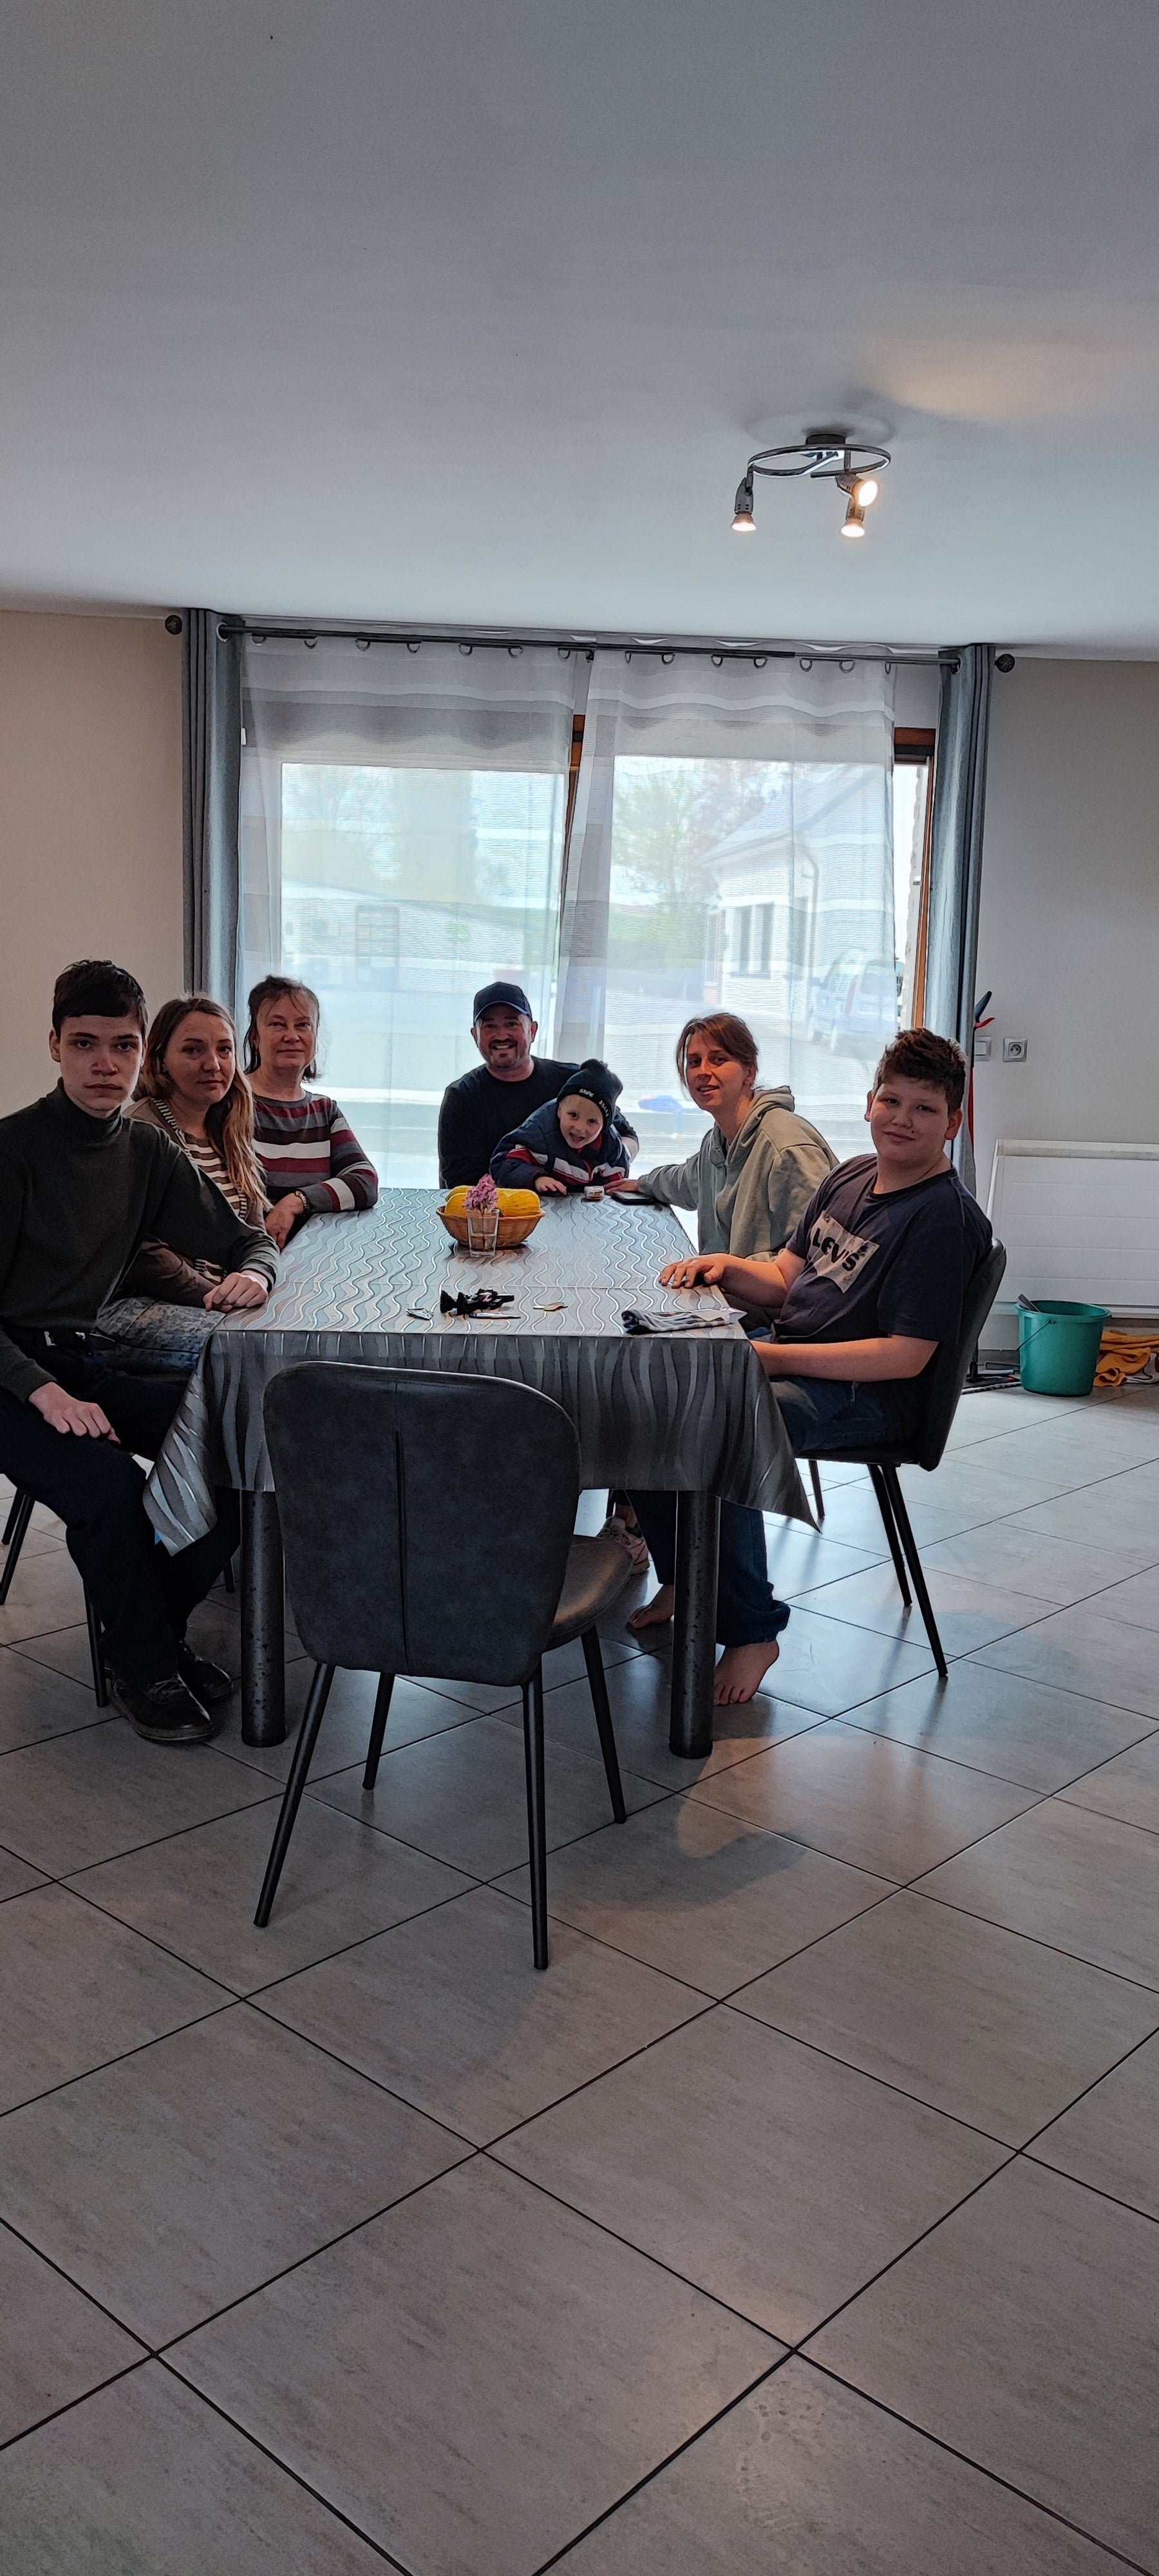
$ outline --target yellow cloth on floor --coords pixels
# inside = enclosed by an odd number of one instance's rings
[[[1138,1374],[1159,1357],[1159,1332],[1149,1333],[1106,1327],[1103,1332],[1094,1383],[1100,1387],[1117,1387]]]

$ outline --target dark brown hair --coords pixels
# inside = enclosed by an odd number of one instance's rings
[[[316,1035],[320,1019],[320,1004],[317,994],[302,982],[291,977],[271,974],[261,980],[250,992],[248,999],[248,1023],[244,1044],[244,1069],[248,1075],[259,1069],[260,1056],[257,1027],[258,1015],[263,1005],[280,999],[300,996],[308,1002],[313,1012]],[[302,1080],[313,1080],[317,1073],[317,1049],[303,1072]]]
[[[675,1061],[682,1086],[687,1089],[687,1051],[692,1038],[699,1033],[721,1046],[730,1058],[741,1063],[755,1080],[758,1068],[757,1044],[748,1025],[740,1018],[726,1010],[690,1018],[681,1031],[676,1044]]]
[[[233,1082],[221,1101],[212,1104],[206,1113],[206,1132],[220,1156],[236,1194],[260,1207],[265,1206],[265,1182],[253,1148],[253,1104],[248,1082],[236,1063],[236,1030],[229,1010],[207,995],[195,994],[176,997],[159,1008],[150,1026],[136,1097],[170,1104],[173,1086],[164,1064],[168,1050],[186,1018],[195,1013],[210,1014],[228,1028],[235,1046],[235,1068]]]
[[[958,1111],[963,1104],[968,1072],[967,1059],[958,1043],[925,1028],[913,1028],[903,1031],[887,1046],[878,1064],[873,1083],[874,1094],[889,1077],[899,1077],[924,1083],[943,1092],[950,1113]]]
[[[110,960],[83,959],[67,966],[55,980],[51,1026],[59,1038],[64,1019],[92,1015],[113,1018],[134,1018],[144,1039],[147,1026],[147,1009],[142,988],[129,971]]]

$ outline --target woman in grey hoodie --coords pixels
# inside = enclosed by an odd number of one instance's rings
[[[789,1087],[757,1090],[757,1045],[747,1025],[732,1013],[718,1012],[690,1019],[677,1041],[676,1062],[682,1085],[713,1121],[693,1156],[612,1185],[618,1195],[635,1195],[651,1203],[697,1209],[699,1249],[770,1258],[783,1248],[820,1183],[837,1162],[821,1133],[797,1114]],[[722,1509],[716,1633],[725,1650],[716,1669],[714,1699],[718,1705],[748,1701],[779,1654],[777,1639],[790,1614],[768,1584],[763,1520],[759,1512],[726,1502]],[[630,1621],[635,1630],[662,1624],[672,1618],[675,1550],[675,1495],[662,1492],[633,1492],[629,1498],[660,1577],[660,1590]]]

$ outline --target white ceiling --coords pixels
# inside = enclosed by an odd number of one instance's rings
[[[10,602],[201,604],[256,613],[921,643],[977,637],[1065,649],[1159,654],[1159,534],[1154,447],[1159,409],[1159,8],[1144,0],[878,0],[809,10],[774,0],[18,0],[4,0],[0,156],[0,594]],[[896,456],[865,545],[839,543],[836,496],[822,488],[758,486],[758,538],[730,535],[731,497],[749,451],[831,418],[882,437]]]

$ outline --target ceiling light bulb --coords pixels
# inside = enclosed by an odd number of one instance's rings
[[[874,476],[860,478],[854,483],[853,497],[859,507],[863,510],[871,505],[877,499],[879,492],[879,483]]]
[[[865,531],[863,512],[857,501],[851,498],[848,504],[846,515],[840,532],[846,539],[859,539],[864,537]]]
[[[737,533],[755,533],[755,521],[751,509],[737,509],[732,522],[732,532]]]
[[[753,483],[751,474],[746,476],[738,486],[734,502],[734,514],[732,529],[734,533],[755,533],[755,520],[753,514]]]

